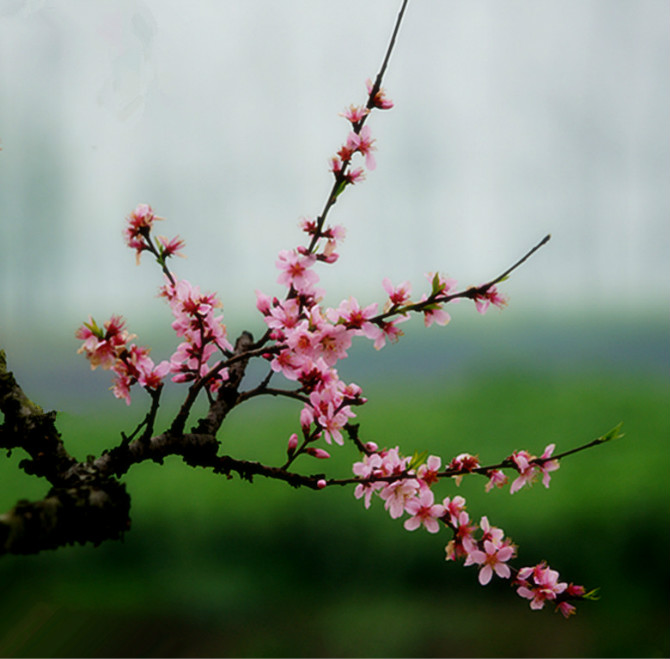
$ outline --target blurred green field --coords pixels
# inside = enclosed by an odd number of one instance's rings
[[[479,455],[482,462],[497,461],[519,447],[538,453],[554,441],[558,452],[592,440],[623,420],[625,438],[565,459],[547,491],[539,483],[510,497],[509,490],[483,493],[484,479],[465,479],[458,491],[452,482],[439,484],[438,495],[464,494],[475,519],[485,514],[519,544],[518,566],[545,559],[567,579],[601,589],[601,601],[583,603],[569,622],[549,609],[534,613],[501,579],[484,588],[477,583],[475,570],[443,561],[447,534],[409,533],[387,515],[379,500],[367,512],[349,489],[330,489],[315,493],[260,480],[251,485],[236,478],[226,480],[172,458],[165,465],[141,464],[128,473],[127,485],[133,499],[132,528],[123,542],[68,548],[35,556],[1,558],[0,656],[600,656],[670,656],[669,480],[670,381],[664,369],[601,368],[597,363],[537,368],[532,361],[511,368],[509,363],[454,379],[450,373],[427,372],[420,378],[407,369],[407,381],[395,386],[380,373],[363,386],[371,403],[359,410],[362,438],[410,451],[427,449],[448,459],[465,450]],[[286,439],[296,425],[296,409],[282,401],[270,400],[234,411],[220,435],[232,456],[281,462]],[[59,424],[71,450],[81,458],[116,442],[119,430],[130,430],[143,410],[115,405],[80,414],[62,413]],[[0,503],[4,511],[21,498],[43,497],[45,485],[18,472],[19,451],[0,462]],[[335,447],[328,473],[349,475],[354,449]],[[307,473],[323,467],[313,462],[302,465]]]

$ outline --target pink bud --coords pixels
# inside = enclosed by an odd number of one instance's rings
[[[317,488],[320,489],[324,489],[327,485],[326,481],[324,479],[320,479],[317,483]]]
[[[330,458],[330,454],[326,451],[322,449],[313,447],[307,448],[307,453],[319,459],[325,459]]]
[[[290,455],[292,455],[296,449],[298,445],[298,437],[296,433],[293,433],[290,437],[288,441],[288,445],[287,452]]]
[[[301,410],[300,417],[300,422],[303,432],[307,433],[314,419],[313,411],[311,407],[306,406]]]

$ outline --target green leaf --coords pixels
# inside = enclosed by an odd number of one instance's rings
[[[439,273],[436,272],[432,280],[432,296],[435,296],[443,292],[445,288],[445,284],[440,282],[440,278]]]
[[[348,182],[345,180],[340,181],[333,193],[333,198],[335,199],[343,192],[346,187]]]
[[[599,600],[600,598],[599,592],[600,588],[598,587],[584,594],[583,599],[595,601]]]
[[[99,327],[92,317],[90,323],[86,322],[83,323],[85,327],[86,327],[97,337],[101,339],[104,338],[104,334],[103,329]]]
[[[417,469],[418,467],[426,462],[428,455],[428,451],[426,450],[420,453],[416,451],[412,457],[408,466],[408,469]]]
[[[598,438],[598,443],[603,443],[615,439],[620,439],[626,434],[620,431],[624,422],[621,422],[618,424],[604,435]]]

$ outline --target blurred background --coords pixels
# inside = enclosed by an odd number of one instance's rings
[[[503,582],[480,588],[474,571],[443,562],[445,538],[406,532],[377,505],[367,512],[349,491],[301,492],[274,483],[227,481],[176,461],[135,467],[126,480],[133,500],[133,528],[123,542],[1,560],[0,655],[23,656],[669,656],[670,514],[668,507],[670,231],[670,5],[659,0],[422,1],[410,3],[384,83],[395,109],[374,113],[368,122],[377,141],[377,169],[341,197],[330,218],[348,229],[338,265],[319,269],[327,307],[352,294],[365,303],[383,300],[382,277],[411,282],[417,295],[425,290],[424,272],[439,270],[466,286],[489,281],[549,232],[553,239],[504,285],[510,308],[481,317],[469,304],[454,305],[450,326],[424,330],[420,321],[405,324],[407,337],[377,354],[369,344],[357,345],[339,369],[343,379],[361,384],[370,403],[359,411],[363,437],[410,452],[427,449],[448,459],[464,450],[494,462],[520,447],[539,453],[553,440],[561,450],[589,441],[623,420],[626,438],[565,461],[548,489],[483,494],[483,482],[464,482],[460,489],[475,520],[485,513],[520,545],[520,565],[546,559],[568,579],[601,588],[602,600],[584,605],[568,623],[551,611],[533,612]],[[300,243],[299,218],[318,215],[332,184],[328,163],[349,129],[337,112],[365,100],[365,80],[379,69],[400,1],[198,2],[181,5],[150,0],[0,0],[0,344],[25,391],[46,408],[58,409],[66,444],[81,460],[113,444],[145,415],[140,394],[131,409],[110,397],[108,374],[92,373],[76,353],[75,328],[92,313],[99,322],[119,312],[156,360],[167,358],[175,346],[168,309],[154,296],[161,276],[147,258],[138,266],[121,238],[124,217],[142,201],[164,218],[158,232],[185,238],[187,258],[172,262],[176,274],[220,295],[232,337],[244,329],[261,334],[253,290],[277,295],[275,255]],[[231,455],[279,463],[298,411],[283,401],[261,401],[232,415],[221,435]],[[0,462],[0,503],[4,511],[21,498],[42,498],[47,489],[18,471],[17,452]],[[349,447],[333,452],[332,472],[347,475],[355,454]],[[179,397],[169,394],[164,419]],[[443,497],[457,492],[444,483]]]

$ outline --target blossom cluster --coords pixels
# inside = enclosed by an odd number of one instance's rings
[[[232,346],[227,338],[226,326],[222,323],[223,315],[215,315],[215,310],[223,306],[215,294],[202,294],[198,286],[194,286],[185,280],[180,280],[173,283],[168,280],[161,290],[161,295],[166,298],[175,319],[171,325],[177,335],[183,339],[169,361],[169,370],[173,375],[172,382],[187,382],[207,378],[207,385],[210,392],[215,392],[228,377],[227,369],[223,368],[221,360],[212,365],[208,361],[218,352],[228,356],[232,351]]]
[[[392,519],[405,517],[404,528],[410,532],[422,527],[433,535],[445,526],[453,536],[446,546],[446,560],[461,560],[465,566],[477,566],[479,584],[488,585],[494,576],[510,581],[520,596],[530,601],[531,609],[540,609],[549,601],[566,617],[575,612],[569,601],[588,597],[583,587],[559,581],[559,574],[544,563],[516,570],[508,562],[516,556],[517,547],[483,515],[478,523],[470,519],[463,496],[436,500],[432,487],[443,478],[453,478],[457,486],[467,474],[477,473],[487,477],[486,492],[509,484],[503,469],[514,469],[518,474],[509,487],[512,494],[541,478],[544,486],[549,487],[550,473],[559,468],[559,460],[551,457],[556,446],[549,444],[539,458],[524,450],[515,451],[498,465],[483,467],[477,457],[465,452],[454,457],[444,468],[438,455],[403,457],[399,448],[381,449],[373,442],[363,444],[351,433],[355,407],[367,402],[359,385],[342,381],[335,366],[346,357],[355,337],[368,338],[378,350],[402,337],[400,326],[413,313],[422,314],[425,326],[449,324],[451,318],[444,307],[449,302],[469,297],[482,315],[492,305],[502,308],[507,301],[494,285],[505,278],[457,293],[457,282],[434,271],[426,274],[430,289],[414,302],[409,281],[394,285],[387,277],[380,283],[387,296],[384,302],[361,305],[353,295],[341,301],[337,307],[322,307],[324,292],[318,286],[317,262],[332,264],[339,259],[337,248],[346,235],[343,226],[326,224],[327,211],[346,187],[365,178],[363,167],[351,168],[355,154],[362,156],[367,170],[375,169],[375,142],[365,121],[373,108],[386,109],[394,106],[380,86],[367,80],[368,100],[366,106],[351,106],[342,114],[352,125],[345,141],[330,162],[335,184],[324,213],[318,219],[304,218],[299,225],[307,237],[307,245],[280,251],[275,263],[280,273],[276,281],[287,289],[283,300],[256,290],[256,305],[268,330],[253,355],[261,354],[269,363],[271,372],[255,392],[283,393],[301,401],[300,422],[302,444],[297,432],[290,435],[287,447],[288,465],[302,453],[321,460],[331,455],[315,442],[343,445],[347,430],[364,456],[352,466],[356,484],[354,494],[369,509],[373,496],[381,500]],[[114,372],[113,393],[130,404],[130,387],[136,383],[151,392],[159,392],[164,378],[170,374],[174,382],[191,382],[193,399],[204,386],[211,395],[229,378],[227,363],[234,354],[220,310],[223,305],[216,294],[204,293],[187,281],[176,279],[165,266],[168,258],[180,254],[184,244],[180,238],[152,237],[154,223],[160,219],[148,204],[140,204],[129,214],[124,232],[126,244],[135,251],[138,263],[143,251],[151,252],[166,276],[159,294],[166,299],[174,317],[172,327],[181,341],[171,358],[157,365],[149,358],[149,349],[134,345],[121,316],[114,316],[100,328],[91,317],[75,333],[83,343],[78,352],[84,353],[94,370],[98,365]],[[264,390],[274,372],[298,385],[292,390]],[[315,486],[321,490],[330,483],[320,476]]]
[[[549,568],[546,563],[542,562],[534,566],[521,568],[516,575],[515,583],[517,587],[517,594],[526,599],[530,600],[531,609],[538,610],[543,608],[546,601],[557,603],[557,608],[566,618],[575,613],[575,607],[567,599],[580,599],[586,597],[586,592],[583,586],[559,581],[559,573]]]
[[[370,172],[376,168],[376,162],[372,151],[376,150],[369,126],[363,124],[372,108],[383,109],[389,109],[393,107],[393,102],[386,97],[385,91],[381,88],[376,89],[370,79],[365,82],[368,93],[368,101],[367,106],[350,105],[350,107],[340,114],[352,124],[352,130],[348,135],[345,142],[331,159],[330,168],[340,185],[335,194],[340,193],[347,184],[353,184],[363,180],[365,176],[365,170],[361,167],[348,169],[354,154],[359,153],[364,157],[366,167]]]
[[[354,296],[341,301],[338,307],[325,309],[320,305],[324,292],[316,286],[320,280],[313,267],[320,261],[331,264],[338,260],[337,246],[346,234],[340,225],[325,225],[325,214],[317,219],[303,218],[301,228],[309,237],[308,245],[279,252],[276,265],[281,272],[276,281],[287,288],[285,298],[270,297],[257,289],[257,309],[263,314],[269,337],[274,343],[264,356],[271,362],[272,371],[300,384],[297,392],[305,397],[300,421],[305,444],[298,450],[293,435],[289,441],[290,460],[302,452],[315,455],[315,450],[307,450],[307,445],[322,436],[327,443],[343,444],[342,430],[355,415],[351,407],[365,403],[360,386],[342,383],[335,367],[339,360],[346,358],[354,337],[365,336],[378,351],[389,341],[397,341],[402,334],[399,325],[410,319],[410,312],[422,313],[426,327],[433,324],[446,325],[451,319],[443,307],[445,303],[458,298],[455,294],[456,281],[434,272],[425,274],[432,289],[415,302],[411,300],[411,285],[406,281],[394,286],[388,277],[381,282],[388,297],[381,311],[377,303],[362,306]],[[335,192],[329,203],[349,184],[362,180],[363,168],[349,169],[354,154],[360,153],[368,170],[375,169],[374,142],[369,127],[363,123],[373,108],[387,109],[394,106],[383,90],[367,80],[368,101],[366,106],[351,105],[342,115],[351,123],[351,131],[330,164],[336,179]],[[471,295],[479,312],[484,313],[490,304],[502,306],[505,300],[493,285]],[[326,457],[322,448],[319,457]]]
[[[390,516],[395,519],[408,515],[403,527],[410,532],[423,526],[429,533],[438,533],[441,523],[452,531],[453,537],[446,546],[446,560],[463,560],[465,566],[477,565],[479,569],[478,579],[481,585],[487,585],[494,575],[509,580],[513,573],[508,561],[516,556],[516,547],[505,535],[502,529],[492,526],[486,516],[481,517],[479,524],[471,520],[466,508],[466,500],[461,496],[447,497],[437,504],[431,487],[447,474],[454,477],[457,483],[462,476],[480,468],[478,458],[465,452],[451,460],[445,472],[441,472],[441,458],[431,455],[424,462],[400,454],[399,448],[379,450],[375,443],[369,442],[363,447],[365,451],[363,459],[353,464],[353,471],[360,481],[354,491],[355,498],[363,499],[366,508],[370,507],[373,494],[381,499]],[[555,601],[558,610],[567,618],[576,608],[566,600],[584,598],[584,587],[557,581],[559,574],[542,563],[533,567],[519,570],[512,582],[520,596],[531,600],[531,609],[541,609],[546,601]],[[551,444],[545,451],[540,462],[527,463],[518,456],[527,456],[532,460],[538,460],[524,451],[517,452],[508,459],[520,473],[520,477],[528,475],[531,468],[546,469],[550,462],[548,458],[554,448]],[[487,473],[490,482],[500,485],[501,470],[493,470]],[[525,477],[521,485],[514,481],[511,492],[532,481]]]
[[[151,206],[143,203],[138,205],[127,218],[127,222],[123,232],[127,245],[136,251],[136,260],[139,265],[142,251],[152,251],[161,265],[165,265],[166,259],[175,255],[182,256],[181,250],[184,246],[184,241],[177,236],[169,240],[163,236],[157,236],[156,245],[152,241],[150,235],[155,221],[163,220],[163,218],[156,216]]]
[[[257,290],[257,308],[262,314],[274,346],[266,354],[273,371],[300,384],[300,390],[307,398],[301,414],[301,424],[305,440],[313,441],[321,436],[328,442],[343,443],[342,429],[355,415],[351,407],[365,403],[360,386],[342,383],[335,367],[339,360],[346,358],[354,337],[362,336],[372,341],[375,348],[380,350],[388,340],[395,341],[403,334],[398,325],[409,319],[409,311],[420,309],[427,327],[434,322],[444,325],[451,319],[436,299],[454,286],[455,282],[435,273],[426,275],[434,288],[430,300],[425,294],[417,305],[410,302],[411,286],[406,282],[394,287],[387,277],[382,283],[388,297],[381,314],[377,302],[362,307],[354,296],[341,301],[337,308],[324,308],[320,304],[324,294],[317,286],[319,278],[313,267],[319,261],[331,263],[337,259],[337,241],[345,236],[342,227],[334,226],[319,230],[316,222],[305,218],[301,224],[303,231],[317,240],[313,253],[304,247],[280,251],[276,264],[281,273],[276,280],[287,288],[285,299],[273,298]]]
[[[172,326],[178,336],[183,339],[169,360],[156,365],[149,356],[149,348],[128,344],[135,335],[129,334],[125,328],[125,321],[119,316],[113,316],[100,328],[91,317],[76,331],[75,336],[84,342],[77,352],[85,354],[93,370],[98,366],[115,373],[112,389],[114,395],[130,404],[130,387],[136,383],[148,390],[157,391],[167,375],[172,373],[174,383],[205,380],[210,393],[216,391],[227,378],[228,374],[221,361],[210,365],[209,360],[218,352],[225,356],[231,353],[232,347],[227,338],[226,328],[222,321],[223,316],[214,312],[223,306],[215,294],[202,294],[197,286],[192,286],[187,280],[176,280],[166,269],[165,260],[178,254],[184,243],[179,237],[171,240],[158,236],[155,245],[150,235],[155,221],[159,219],[149,204],[140,204],[128,215],[124,235],[128,246],[136,251],[138,262],[142,251],[151,251],[166,272],[166,282],[159,293],[166,298],[175,319]]]
[[[114,374],[112,390],[116,397],[124,399],[130,405],[130,387],[136,383],[149,390],[157,390],[170,365],[162,361],[157,367],[149,356],[149,348],[128,343],[135,335],[129,334],[125,328],[125,321],[119,316],[112,316],[110,320],[104,323],[101,329],[92,317],[76,330],[75,336],[84,342],[77,352],[84,354],[91,364],[91,370],[99,366],[105,370],[111,370]]]
[[[277,264],[282,273],[277,280],[288,287],[289,293],[284,300],[270,297],[257,290],[257,307],[262,314],[269,329],[269,336],[275,343],[273,350],[266,353],[273,371],[281,374],[288,379],[300,383],[300,390],[307,398],[301,414],[301,425],[305,441],[313,441],[322,435],[326,442],[343,444],[342,430],[350,418],[355,417],[351,407],[365,402],[360,387],[354,384],[346,384],[339,378],[335,365],[341,359],[346,357],[354,335],[363,333],[365,310],[361,310],[353,298],[349,302],[350,313],[362,319],[358,327],[337,322],[340,315],[334,310],[323,311],[319,304],[320,294],[315,288],[319,276],[311,269],[317,259],[317,255],[295,251],[280,252]],[[336,230],[332,230],[326,247],[330,258],[334,254]]]

